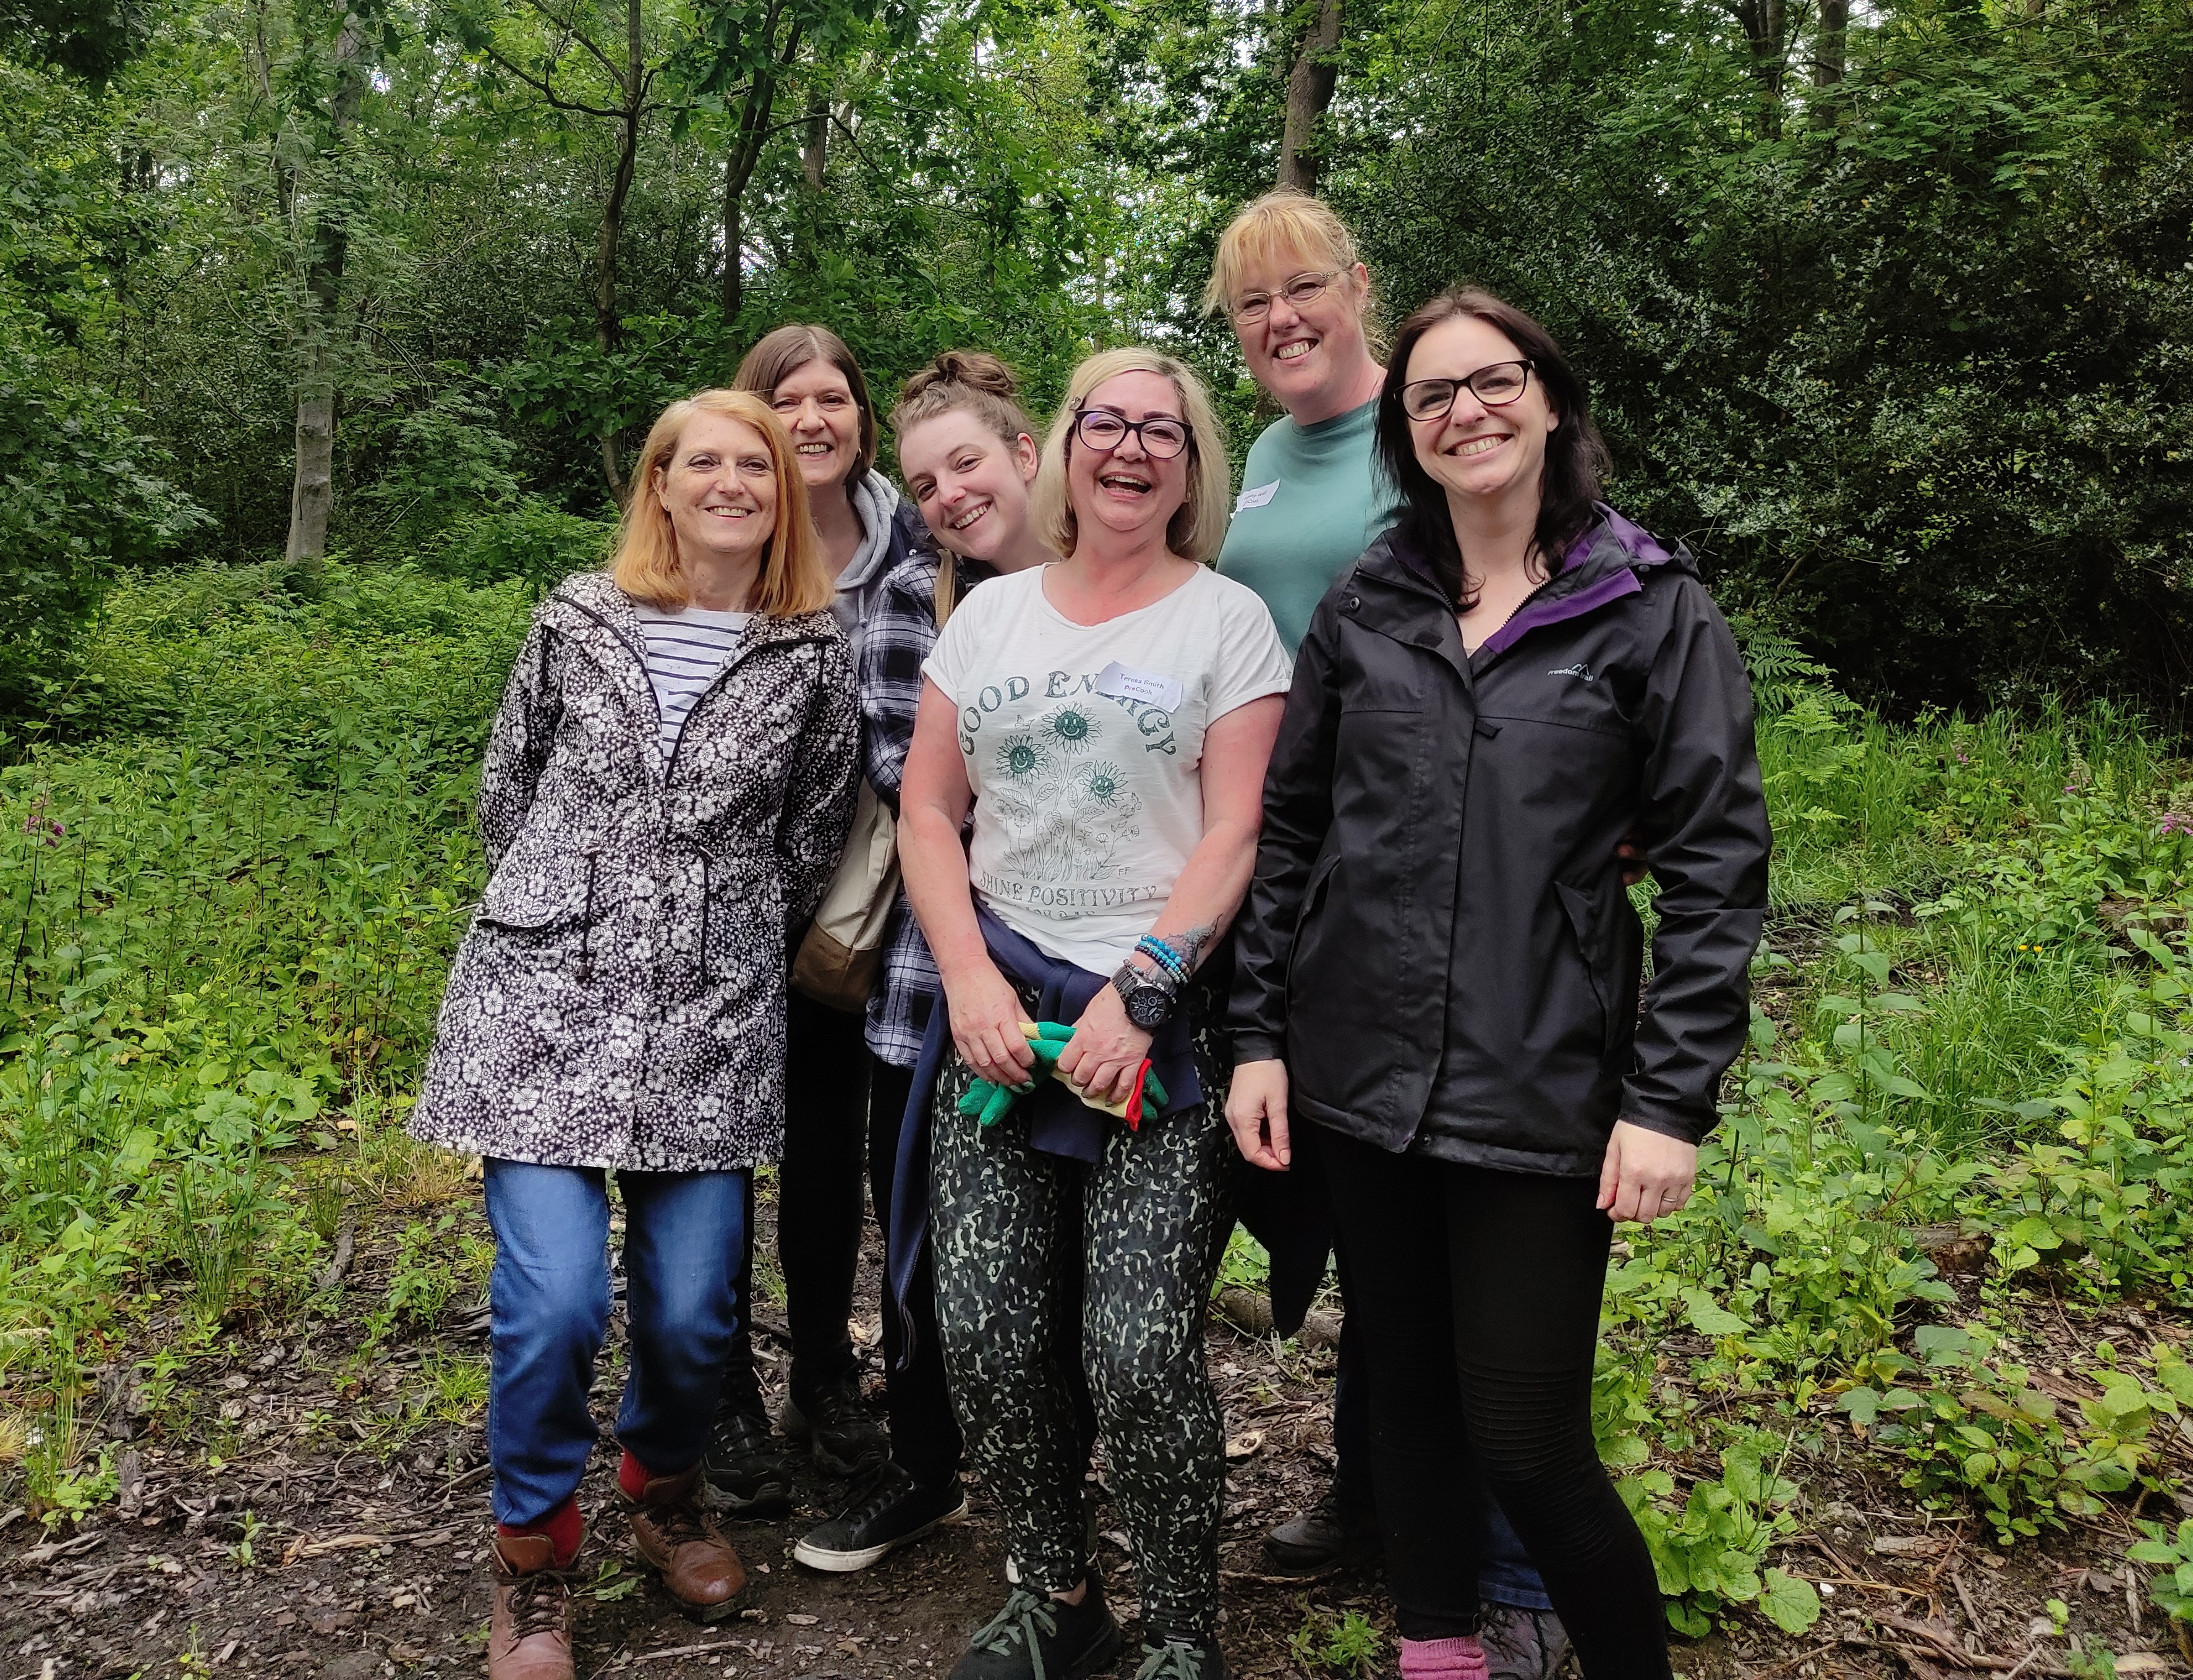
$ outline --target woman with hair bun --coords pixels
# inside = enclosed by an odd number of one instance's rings
[[[742,1303],[733,1284],[753,1168],[783,1145],[786,934],[810,914],[844,843],[857,784],[858,729],[852,674],[789,437],[767,405],[747,392],[711,390],[669,406],[650,430],[610,569],[566,579],[539,607],[504,694],[480,780],[479,825],[492,875],[453,968],[410,1133],[422,1140],[479,1155],[497,1253],[490,1279],[494,1601],[487,1655],[490,1680],[570,1680],[575,1561],[584,1536],[575,1493],[598,1435],[587,1400],[610,1309],[607,1174],[615,1173],[624,1216],[630,1368],[616,1429],[623,1453],[616,1482],[636,1550],[683,1610],[705,1622],[731,1614],[744,1571],[698,1497],[708,1420]]]
[[[1215,1001],[1197,983],[1198,969],[1233,916],[1253,859],[1265,762],[1288,677],[1288,659],[1261,601],[1205,565],[1222,536],[1228,474],[1224,437],[1200,380],[1175,359],[1143,348],[1091,356],[1077,369],[1040,455],[1034,500],[1036,535],[1063,558],[986,582],[952,612],[930,657],[902,789],[901,849],[908,897],[941,972],[945,1005],[929,1029],[943,1065],[931,1105],[928,1203],[944,1362],[975,1462],[1005,1515],[1018,1580],[952,1671],[953,1680],[1030,1680],[1096,1674],[1124,1642],[1089,1563],[1081,1492],[1086,1458],[1064,1366],[1080,1363],[1106,1439],[1110,1486],[1131,1534],[1144,1620],[1140,1680],[1219,1680],[1217,1535],[1223,1481],[1222,1422],[1205,1364],[1202,1319],[1227,1233],[1221,1064],[1205,1035]],[[948,528],[981,529],[972,503]]]
[[[928,534],[883,575],[867,614],[858,660],[865,771],[880,801],[896,814],[921,690],[923,666],[954,605],[988,580],[1057,558],[1034,529],[1030,494],[1039,451],[1012,372],[999,358],[979,351],[948,351],[908,378],[890,420],[908,499],[926,522]],[[840,1508],[794,1546],[794,1558],[813,1568],[842,1573],[861,1569],[965,1512],[960,1476],[963,1437],[953,1414],[936,1326],[933,1282],[925,1245],[904,1254],[882,1315],[891,1459],[854,1484]],[[867,1168],[879,1226],[894,1231],[893,1198],[901,1150],[925,1141],[926,1110],[907,1113],[930,1014],[941,993],[936,964],[901,892],[886,929],[882,970],[866,1012],[866,1041],[875,1062],[871,1078]]]
[[[1312,616],[1269,771],[1260,852],[1236,944],[1230,1124],[1245,1157],[1271,1170],[1286,1167],[1300,1120],[1314,1124],[1370,1366],[1373,1472],[1405,1680],[1483,1680],[1477,1524],[1459,1520],[1488,1485],[1528,1548],[1589,1680],[1668,1680],[1666,1622],[1651,1555],[1595,1451],[1590,1391],[1612,1224],[1681,1209],[1749,1018],[1746,974],[1764,917],[1769,840],[1744,662],[1685,549],[1663,544],[1597,500],[1605,457],[1582,381],[1541,325],[1488,293],[1457,290],[1432,300],[1401,326],[1377,403],[1379,457],[1402,499],[1399,520],[1331,587]],[[1659,878],[1652,980],[1641,997],[1641,928],[1623,890],[1615,843],[1635,826]]]

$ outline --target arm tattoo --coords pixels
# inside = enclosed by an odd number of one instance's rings
[[[1202,955],[1216,933],[1215,924],[1205,923],[1165,937],[1167,943],[1182,954],[1191,974],[1199,967]]]

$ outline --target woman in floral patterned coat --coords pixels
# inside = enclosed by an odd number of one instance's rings
[[[616,1431],[624,1450],[618,1481],[638,1551],[687,1612],[709,1620],[728,1613],[744,1574],[696,1496],[719,1371],[741,1309],[731,1283],[752,1167],[782,1148],[787,930],[804,924],[838,858],[852,811],[858,753],[856,687],[789,437],[764,401],[745,392],[708,391],[668,408],[650,431],[610,570],[568,579],[541,604],[508,684],[483,771],[479,818],[493,875],[452,973],[412,1134],[484,1157],[487,1209],[499,1248],[490,1284],[495,1600],[489,1655],[491,1680],[564,1680],[571,1674],[570,1574],[583,1535],[575,1494],[596,1437],[587,1397],[610,1314],[606,1173],[616,1171],[623,1209],[632,1368]]]

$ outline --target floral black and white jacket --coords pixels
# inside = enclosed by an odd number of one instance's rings
[[[827,610],[786,620],[756,615],[667,755],[632,603],[604,573],[568,579],[541,603],[505,692],[482,773],[478,816],[492,876],[453,968],[410,1133],[422,1140],[515,1162],[659,1171],[710,1170],[750,1165],[779,1155],[783,1137],[787,940],[810,917],[841,852],[855,804],[860,732],[850,659],[844,635]]]

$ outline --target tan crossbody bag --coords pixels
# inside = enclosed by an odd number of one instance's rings
[[[850,1012],[865,1009],[882,962],[885,933],[900,883],[894,815],[863,778],[845,851],[794,960],[789,983],[804,996],[827,1006]],[[952,557],[948,551],[941,557],[934,599],[936,621],[940,631],[953,605],[955,579]]]

